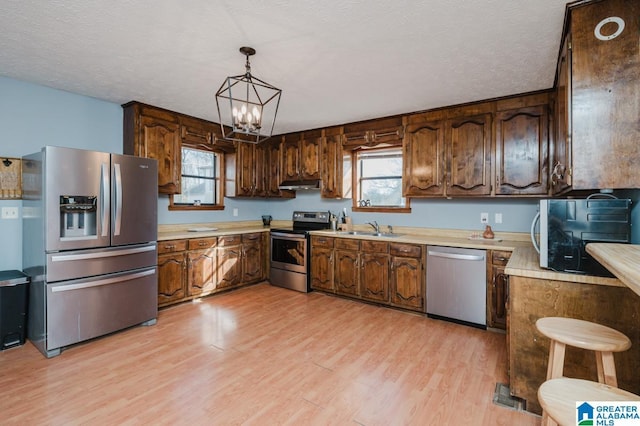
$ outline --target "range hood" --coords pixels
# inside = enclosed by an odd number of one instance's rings
[[[284,190],[295,190],[316,189],[320,188],[320,180],[288,180],[283,182],[279,185],[279,189]]]

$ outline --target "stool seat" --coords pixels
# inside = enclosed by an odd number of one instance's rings
[[[631,342],[629,338],[621,332],[605,326],[587,321],[577,319],[560,317],[545,317],[537,320],[536,326],[540,332],[551,339],[561,342],[568,345],[584,349],[603,352],[618,352],[628,350],[631,346]]]
[[[569,378],[559,378],[546,381],[540,387],[538,391],[538,400],[544,411],[548,416],[560,425],[576,425],[576,417],[577,413],[576,402],[589,401],[640,401],[640,396],[620,389],[603,384],[586,380]]]

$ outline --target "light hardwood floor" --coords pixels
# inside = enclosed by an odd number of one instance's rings
[[[30,344],[0,352],[0,424],[148,424],[225,425],[229,424],[356,425],[540,425],[540,417],[493,405],[492,400],[495,382],[506,382],[505,335],[429,319],[422,316],[369,305],[316,293],[305,294],[261,284],[159,311],[158,323],[150,327],[137,327],[64,350],[58,358],[46,359]]]

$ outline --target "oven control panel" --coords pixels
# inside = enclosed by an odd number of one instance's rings
[[[304,222],[325,223],[329,223],[330,219],[330,215],[328,211],[322,212],[313,212],[295,211],[293,214],[293,222]]]

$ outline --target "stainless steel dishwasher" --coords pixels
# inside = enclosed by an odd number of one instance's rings
[[[426,279],[427,299],[427,313],[430,317],[449,320],[463,324],[486,329],[486,250],[433,246],[427,246],[427,275]]]

